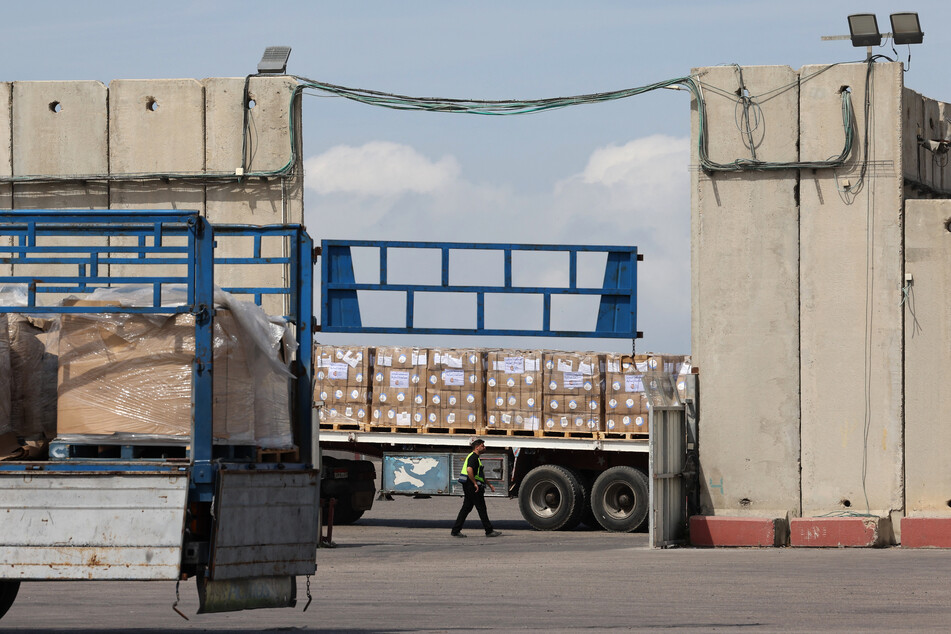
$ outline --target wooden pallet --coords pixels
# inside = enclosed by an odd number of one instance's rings
[[[411,426],[391,426],[385,425],[365,424],[361,426],[361,430],[366,432],[387,433],[412,434],[422,433],[426,430]]]
[[[289,449],[275,449],[257,448],[257,463],[296,463],[300,462],[300,452],[298,447],[294,447]]]
[[[598,438],[600,432],[596,431],[556,430],[539,430],[534,432],[536,437],[550,437],[592,439]]]
[[[483,429],[482,433],[487,436],[507,436],[514,437],[512,436],[534,437],[537,431],[533,430],[529,430],[513,428],[487,428]]]
[[[438,434],[457,435],[477,436],[484,431],[480,428],[445,427],[435,427],[430,426],[419,429],[420,433]]]
[[[52,439],[49,446],[51,460],[160,460],[165,461],[188,460],[191,455],[189,438],[135,439],[84,437],[86,438],[67,438]],[[213,447],[212,457],[216,459],[250,461],[256,457],[257,448],[249,445],[236,445],[215,443]]]
[[[600,437],[605,440],[647,440],[650,434],[646,431],[640,432],[600,432]]]
[[[364,424],[357,422],[351,422],[320,422],[319,428],[323,430],[338,431],[359,431]]]

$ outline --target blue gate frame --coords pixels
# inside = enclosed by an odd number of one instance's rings
[[[446,334],[516,336],[537,336],[633,339],[642,336],[637,330],[637,262],[641,259],[636,247],[585,245],[484,244],[474,243],[377,241],[361,240],[322,240],[321,245],[321,331],[335,333]],[[476,328],[418,327],[414,325],[414,294],[418,292],[468,293],[476,295]],[[533,294],[543,296],[542,325],[541,329],[487,329],[485,325],[484,302],[486,294]],[[533,252],[568,252],[568,285],[564,287],[536,287],[514,286],[512,280],[512,253]],[[394,284],[387,281],[387,250],[394,249],[433,249],[441,251],[441,284]],[[504,285],[450,285],[450,251],[469,250],[502,252],[504,261]],[[552,330],[551,325],[551,299],[553,295],[600,295],[600,305],[594,330],[585,331]],[[404,294],[406,306],[405,325],[394,327],[363,326],[357,292],[361,291],[394,291]],[[577,284],[578,253],[607,253],[603,285],[599,287],[584,287]],[[356,283],[351,247],[379,248],[379,283]]]

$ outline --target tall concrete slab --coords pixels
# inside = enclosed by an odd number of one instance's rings
[[[109,87],[109,145],[110,171],[113,176],[140,176],[143,180],[133,181],[123,180],[113,182],[110,188],[110,207],[114,209],[131,209],[160,208],[204,210],[204,186],[202,180],[204,169],[204,100],[202,83],[192,79],[164,79],[160,80],[113,80]],[[162,175],[179,177],[160,181]]]
[[[295,97],[296,81],[288,76],[251,78],[248,91],[247,133],[244,137],[244,78],[213,78],[204,80],[206,111],[206,167],[211,174],[234,174],[242,167],[241,154],[245,150],[244,177],[224,182],[208,182],[206,196],[207,216],[213,223],[266,224],[303,223],[303,171],[301,161],[300,99]],[[236,266],[223,275],[221,284],[242,286],[265,285],[276,280],[287,279],[287,272],[281,264],[244,271]],[[231,244],[219,239],[219,253],[231,256],[249,255],[251,246],[248,239],[234,239]],[[262,244],[262,254],[270,256],[286,256],[286,245],[280,240]],[[265,302],[268,312],[284,314],[286,307]],[[275,174],[292,163],[293,170],[286,176]],[[292,143],[297,149],[292,154]]]
[[[902,389],[902,310],[900,306],[902,282],[902,69],[899,63],[874,63],[869,96],[869,143],[865,137],[866,64],[839,65],[820,73],[826,66],[803,66],[800,93],[800,139],[802,160],[823,160],[840,152],[843,140],[840,101],[842,86],[851,88],[858,131],[852,158],[846,167],[803,172],[800,188],[801,268],[802,496],[804,517],[839,511],[869,512],[882,516],[901,512],[903,502]]]
[[[703,173],[694,143],[692,165],[692,357],[702,376],[701,428],[700,433],[702,504],[706,514],[776,517],[798,516],[800,508],[799,473],[799,248],[797,194],[798,173],[793,169],[773,172]],[[787,66],[744,67],[741,74],[747,91],[754,97],[753,128],[757,159],[775,162],[798,161],[798,74]],[[711,67],[698,70],[705,90],[709,157],[722,164],[752,156],[737,125],[739,73],[734,67]],[[693,103],[693,138],[698,136],[697,102]]]
[[[951,218],[951,200],[906,200],[905,205],[905,275],[911,277],[904,306],[905,326],[904,336],[905,352],[905,502],[907,515],[951,517],[951,472],[947,448],[951,445],[951,426],[946,424],[951,407],[951,387],[946,379],[951,373],[951,276],[951,234],[948,223]]]
[[[924,136],[924,97],[919,93],[906,87],[903,91],[902,104],[902,157],[903,175],[909,185],[904,193],[907,198],[916,198],[921,197],[922,188],[920,186],[924,184],[925,165],[930,161],[930,154],[918,143],[918,138]]]
[[[14,204],[17,209],[100,209],[108,207],[108,187],[105,179],[96,180],[96,176],[105,177],[109,171],[108,154],[107,88],[99,81],[42,81],[38,82],[14,82],[13,87],[13,174],[21,178],[40,177],[44,182],[35,183],[19,181],[15,186]],[[79,182],[75,177],[90,177]]]
[[[108,207],[108,151],[107,88],[99,81],[41,81],[37,82],[14,82],[13,87],[13,173],[19,179],[14,186],[14,208],[19,209],[103,209]],[[60,265],[60,271],[51,271],[48,265],[17,265],[14,274],[26,276],[42,270],[47,274],[75,274],[75,265]],[[44,238],[44,246],[76,245],[76,238],[52,238]],[[42,294],[38,301],[48,304],[58,302],[62,295]]]

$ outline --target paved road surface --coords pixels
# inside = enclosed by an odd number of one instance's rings
[[[193,580],[182,584],[182,608],[192,619],[187,622],[172,612],[174,583],[69,582],[24,584],[17,602],[0,624],[0,630],[19,629],[35,633],[67,630],[83,632],[121,631],[162,632],[174,630],[412,632],[534,631],[551,632],[651,630],[700,631],[897,631],[949,631],[951,624],[951,551],[765,549],[761,550],[648,550],[646,534],[614,534],[585,530],[562,533],[535,533],[520,518],[515,500],[489,499],[489,513],[504,536],[486,540],[472,518],[464,541],[449,537],[449,527],[461,500],[455,498],[381,502],[357,525],[335,529],[336,549],[320,550],[318,574],[311,585],[315,598],[310,609],[253,611],[220,615],[195,615],[197,599]]]

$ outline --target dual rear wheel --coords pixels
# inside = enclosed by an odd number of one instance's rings
[[[602,472],[590,485],[588,479],[574,469],[555,465],[541,465],[528,473],[520,485],[519,502],[521,513],[533,528],[540,530],[571,530],[583,522],[589,525],[599,525],[607,530],[615,532],[630,532],[636,530],[644,523],[648,513],[648,481],[646,475],[636,468],[625,466],[612,467]]]

